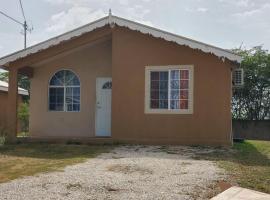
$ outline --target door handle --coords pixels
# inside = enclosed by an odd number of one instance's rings
[[[96,106],[99,110],[101,108],[99,100],[96,105]]]

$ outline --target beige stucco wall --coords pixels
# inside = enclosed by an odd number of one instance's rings
[[[95,115],[96,77],[111,77],[111,39],[94,44],[93,46],[85,46],[79,49],[53,57],[44,62],[34,64],[34,75],[31,81],[30,115],[30,135],[34,137],[83,137],[93,137],[95,133]],[[76,73],[80,79],[81,85],[81,112],[56,112],[48,111],[48,83],[53,74],[57,71],[62,69],[69,69]]]
[[[7,114],[8,110],[7,112],[8,104],[8,92],[4,91],[0,91],[0,132],[1,130],[6,131],[7,127]],[[18,106],[19,106],[21,102],[22,104],[23,99],[22,101],[22,96],[20,95],[18,95]],[[20,124],[18,120],[17,127],[17,131],[20,131]]]
[[[47,50],[36,56],[32,55],[29,59],[19,61],[16,65],[22,65],[26,63],[34,68],[34,75],[31,81],[30,120],[30,132],[31,136],[40,138],[57,137],[67,138],[72,137],[95,137],[95,115],[96,77],[112,77],[113,82],[112,99],[112,140],[119,141],[137,143],[160,144],[231,144],[231,115],[230,111],[231,89],[231,65],[228,61],[223,62],[215,56],[159,39],[123,28],[115,27],[112,34],[112,39],[96,43],[91,46],[86,46],[68,53],[61,54],[61,48],[57,46],[57,56],[48,58],[48,55],[55,54],[53,50]],[[145,66],[168,65],[194,65],[194,71],[194,100],[193,114],[144,114],[145,88]],[[81,81],[81,112],[48,112],[48,82],[51,76],[60,69],[71,69],[78,75]],[[90,34],[77,39],[77,42],[66,43],[66,45],[86,43]],[[43,61],[36,64],[36,60]],[[96,35],[100,35],[97,30]]]
[[[223,62],[215,56],[198,51],[182,46],[133,31],[123,28],[115,28],[113,31],[113,43],[112,48],[113,52],[112,71],[113,86],[112,99],[112,137],[116,140],[127,142],[159,144],[231,144],[231,115],[230,111],[231,89],[231,72],[229,62]],[[145,66],[149,66],[172,65],[194,65],[194,101],[193,114],[144,114],[144,107],[145,84]]]

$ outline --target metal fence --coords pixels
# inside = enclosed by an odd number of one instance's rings
[[[255,120],[233,120],[232,124],[233,128],[233,135],[234,139],[247,139],[262,140],[266,140],[270,141],[270,120],[263,120],[259,121]]]

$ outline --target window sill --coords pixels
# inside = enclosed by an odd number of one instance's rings
[[[48,110],[48,112],[57,113],[79,113],[82,111],[60,111]]]
[[[191,109],[187,110],[170,110],[164,109],[166,110],[160,109],[148,109],[143,113],[148,114],[193,114],[193,111]]]

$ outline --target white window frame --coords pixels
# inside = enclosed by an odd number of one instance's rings
[[[233,70],[233,77],[234,85],[232,86],[237,87],[242,87],[244,84],[244,72],[243,68],[237,68]],[[239,72],[241,73],[241,81],[240,79],[241,83],[237,83],[235,82],[236,80],[236,73]]]
[[[53,74],[50,78],[48,84],[48,96],[47,101],[48,99],[48,111],[51,112],[71,112],[69,113],[76,112],[81,112],[81,82],[80,78],[73,70],[64,68],[59,70],[54,73]],[[75,74],[75,75],[78,79],[80,83],[80,85],[75,86],[71,85],[67,86],[51,86],[50,83],[51,79],[55,76],[55,74],[61,71],[65,71],[63,70],[70,71]],[[66,88],[79,88],[80,94],[80,109],[77,111],[71,110],[73,111],[68,111],[67,108],[65,98],[66,100]],[[63,110],[51,110],[50,107],[50,88],[63,88],[64,90],[64,101]]]
[[[145,69],[145,111],[144,109],[145,114],[193,114],[193,93],[194,87],[193,89],[194,81],[194,66],[192,65],[170,65],[168,66],[146,66]],[[150,75],[152,71],[169,71],[172,70],[189,70],[189,87],[188,91],[189,91],[188,105],[188,109],[171,109],[168,104],[168,109],[152,109],[150,106],[151,86],[151,82]],[[167,89],[169,90],[168,101],[169,103],[170,99],[170,87]],[[169,82],[170,80],[170,72],[169,74]]]

